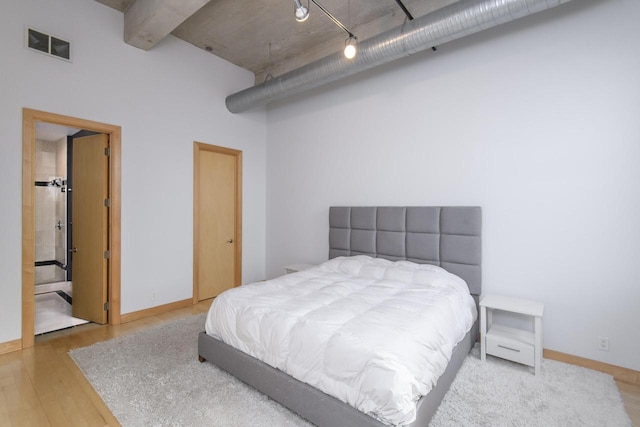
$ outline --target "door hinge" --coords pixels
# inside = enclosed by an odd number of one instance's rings
[[[110,252],[111,251],[107,250],[105,251],[104,252],[104,258],[106,259],[110,259]]]
[[[106,156],[110,156],[110,147],[106,147],[104,151],[105,155]]]
[[[109,302],[105,302],[104,305],[104,311],[106,311],[110,310],[110,304]]]
[[[111,199],[107,198],[105,199],[104,200],[104,206],[108,208],[110,207],[110,200]]]

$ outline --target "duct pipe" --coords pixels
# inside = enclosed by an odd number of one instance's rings
[[[571,0],[461,0],[364,41],[358,44],[358,54],[354,60],[346,59],[341,52],[333,54],[258,85],[233,94],[226,98],[226,106],[231,113],[238,113],[253,107],[266,104],[378,66],[395,60],[498,25],[566,3]]]

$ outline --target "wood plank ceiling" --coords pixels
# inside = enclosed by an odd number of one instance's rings
[[[294,17],[294,0],[95,0],[124,13],[126,38],[129,43],[148,50],[163,37],[162,32],[166,30],[175,36],[254,73],[257,84],[270,77],[275,77],[343,49],[347,36],[312,3],[310,7],[310,18],[300,24]],[[395,0],[317,0],[349,29],[361,41],[403,24],[407,18]],[[458,0],[402,0],[404,5],[414,17],[421,16]],[[137,36],[141,43],[132,43],[129,39]],[[302,0],[306,6],[309,0]]]

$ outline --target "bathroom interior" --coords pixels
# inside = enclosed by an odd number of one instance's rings
[[[86,320],[74,318],[72,314],[73,293],[70,249],[70,229],[68,221],[71,201],[69,188],[68,169],[70,162],[68,156],[68,136],[76,134],[81,130],[38,122],[36,128],[35,225],[36,238],[35,251],[35,334],[38,335],[87,323]]]

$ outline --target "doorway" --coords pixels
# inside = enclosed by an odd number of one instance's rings
[[[36,127],[37,123],[46,123],[71,128],[84,129],[93,133],[103,134],[109,138],[109,156],[107,190],[109,208],[105,218],[109,232],[106,238],[108,250],[104,255],[109,258],[105,269],[108,306],[102,307],[108,310],[107,320],[110,325],[120,325],[120,237],[121,221],[120,217],[121,187],[120,173],[121,169],[121,128],[117,126],[24,108],[23,113],[23,156],[22,197],[23,201],[22,212],[22,348],[32,347],[34,343],[35,303],[35,246],[36,242],[35,217],[35,181]]]
[[[72,247],[72,197],[74,193],[72,184],[73,170],[73,138],[85,132],[79,129],[42,122],[36,122],[36,143],[34,172],[35,178],[35,335],[38,335],[86,323],[91,319],[74,317],[72,311],[73,298],[72,269],[73,253],[68,250]]]
[[[242,258],[242,151],[195,142],[194,147],[194,284],[193,294],[194,304],[202,300],[213,298],[223,291],[241,284]]]

